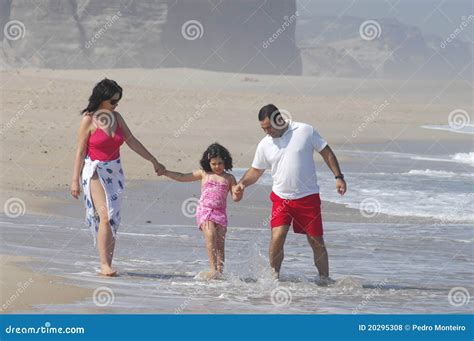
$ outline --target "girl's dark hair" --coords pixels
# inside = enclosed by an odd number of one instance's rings
[[[110,100],[117,92],[119,95],[119,101],[122,97],[122,88],[115,81],[105,78],[96,84],[89,99],[89,103],[87,107],[82,110],[81,114],[88,112],[94,112],[98,109],[101,102],[103,101]]]
[[[206,150],[203,154],[201,161],[200,159],[200,164],[202,168],[205,172],[212,172],[210,164],[210,161],[212,158],[219,157],[224,161],[224,166],[225,170],[232,170],[233,166],[232,159],[231,155],[227,149],[221,145],[217,143],[212,143]]]

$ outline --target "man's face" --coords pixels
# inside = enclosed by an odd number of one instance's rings
[[[278,138],[282,136],[286,129],[277,129],[272,126],[270,118],[266,117],[263,121],[260,121],[260,125],[264,132],[273,138]]]

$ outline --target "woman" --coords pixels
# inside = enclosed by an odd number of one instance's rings
[[[122,116],[115,110],[122,96],[122,89],[114,80],[104,79],[95,86],[89,99],[89,104],[82,112],[82,119],[78,134],[78,145],[74,165],[73,176],[71,186],[71,195],[77,199],[80,193],[80,185],[83,187],[86,210],[86,221],[92,232],[95,244],[97,242],[101,265],[101,274],[107,276],[116,276],[117,272],[112,269],[112,261],[115,244],[115,237],[120,221],[121,196],[124,188],[124,181],[120,158],[120,146],[124,141],[135,152],[151,162],[157,175],[164,175],[165,167],[133,136]]]

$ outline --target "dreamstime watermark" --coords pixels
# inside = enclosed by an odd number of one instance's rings
[[[448,123],[451,128],[457,130],[461,130],[470,124],[470,117],[468,113],[464,110],[460,109],[456,109],[452,111],[451,111],[448,116]]]
[[[204,31],[203,25],[197,20],[188,20],[182,25],[181,30],[182,35],[186,40],[190,40],[191,41],[196,40],[202,38]]]
[[[192,197],[183,201],[181,208],[181,210],[184,216],[188,218],[192,218],[196,216],[199,203],[199,199]]]
[[[282,130],[286,128],[291,123],[292,119],[290,112],[284,109],[278,109],[273,112],[270,117],[270,123],[273,128],[278,130]]]
[[[448,297],[449,304],[456,307],[458,307],[468,304],[470,300],[470,296],[469,292],[466,288],[462,287],[453,287],[449,292]]]
[[[174,312],[175,314],[179,314],[183,312],[183,311],[199,294],[203,291],[205,287],[204,286],[200,286],[202,287],[199,287],[191,294],[186,298],[184,302],[179,305],[175,310]]]
[[[462,218],[459,212],[464,210],[466,206],[466,202],[456,202],[456,203],[455,207],[451,206],[448,214],[442,217],[442,219],[437,223],[433,225],[441,226],[446,225],[447,225],[459,222]],[[474,197],[474,193],[470,193],[466,195],[469,203]]]
[[[18,297],[19,297],[33,284],[34,280],[30,277],[27,281],[18,283],[18,287],[14,293],[2,304],[2,311],[4,311],[8,309],[15,301]]]
[[[113,290],[108,287],[104,286],[103,286],[96,288],[93,293],[93,301],[96,306],[100,307],[104,307],[110,305],[114,303],[115,298]]]
[[[440,47],[440,48],[444,49],[450,43],[474,21],[474,14],[473,16],[472,14],[467,17],[464,16],[460,19],[462,20],[459,26],[445,39],[441,42]]]
[[[106,109],[100,109],[96,111],[95,111],[92,116],[99,127],[100,129],[105,130],[109,129],[114,126],[115,122],[115,116],[113,112]]]
[[[31,110],[31,109],[35,103],[33,99],[30,99],[27,103],[23,105],[7,123],[2,125],[0,129],[0,135],[4,134],[8,130],[12,129],[15,125],[27,112]],[[49,81],[46,86],[42,86],[41,91],[34,91],[34,96],[36,100],[40,101],[41,97],[46,94],[50,94],[54,93],[53,82]]]
[[[0,135],[1,135],[7,130],[11,129],[16,123],[26,112],[30,110],[33,105],[33,100],[30,99],[21,109],[17,111],[15,115],[5,124],[0,128]]]
[[[381,205],[379,201],[377,199],[373,198],[366,198],[360,203],[359,208],[361,215],[366,218],[371,218],[375,217],[380,214],[381,210]]]
[[[380,114],[390,103],[386,100],[382,103],[382,104],[374,108],[373,112],[368,116],[365,117],[363,121],[352,133],[352,137],[355,138],[366,129],[368,125],[376,119]]]
[[[107,31],[119,20],[122,15],[121,11],[116,11],[118,12],[111,17],[109,16],[106,17],[106,21],[104,25],[92,36],[92,38],[85,42],[84,46],[87,50],[88,49],[93,46],[96,42],[100,40]]]
[[[212,106],[214,104],[209,100],[208,99],[205,103],[197,107],[196,110],[192,116],[188,118],[184,124],[180,126],[177,130],[174,131],[174,137],[177,138],[184,134],[187,129],[193,124],[193,122],[199,118],[204,116],[205,110]]]
[[[271,303],[276,306],[279,307],[290,305],[292,300],[292,296],[291,292],[288,288],[282,287],[277,287],[272,290],[270,295]]]
[[[272,210],[271,214],[262,221],[261,225],[265,227],[268,226],[268,225],[272,219],[280,214],[286,207],[290,202],[292,200],[294,200],[295,194],[292,193],[289,198],[284,199],[281,205],[280,205],[274,210]]]
[[[297,11],[292,15],[290,17],[286,16],[283,17],[284,21],[282,25],[266,40],[262,43],[262,47],[265,49],[269,47],[272,43],[276,41],[280,35],[284,33],[288,27],[294,23],[299,15],[298,11]]]
[[[374,40],[380,37],[382,31],[380,25],[377,21],[373,20],[367,20],[362,23],[359,28],[359,32],[360,36],[363,40],[370,41]]]
[[[374,300],[374,298],[380,295],[381,290],[384,290],[388,282],[388,279],[383,279],[385,280],[380,281],[371,292],[367,295],[365,297],[360,304],[359,304],[352,310],[352,314],[358,314],[360,310],[364,308],[370,301]]]
[[[5,38],[9,40],[14,41],[24,38],[26,33],[26,28],[24,24],[21,21],[17,20],[11,20],[6,23],[4,27],[4,34]]]
[[[44,326],[36,327],[30,327],[32,326],[24,327],[18,327],[10,325],[5,328],[5,333],[8,334],[85,334],[85,328],[81,327],[53,327],[50,322],[44,322]]]
[[[7,217],[12,218],[17,218],[24,215],[26,212],[26,206],[25,202],[21,199],[16,197],[12,197],[7,200],[4,204],[4,212]]]

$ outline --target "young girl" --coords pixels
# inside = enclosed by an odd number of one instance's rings
[[[206,275],[206,279],[215,279],[221,277],[223,270],[225,257],[224,254],[225,236],[227,228],[226,200],[229,192],[232,193],[232,199],[236,202],[242,200],[242,194],[233,194],[231,188],[237,184],[235,177],[226,172],[232,169],[232,159],[230,154],[226,148],[216,142],[208,147],[204,153],[200,162],[202,169],[185,174],[166,170],[164,175],[177,181],[186,182],[201,180],[201,195],[196,215],[197,222],[199,227],[203,232],[205,237],[210,266],[210,271]]]

